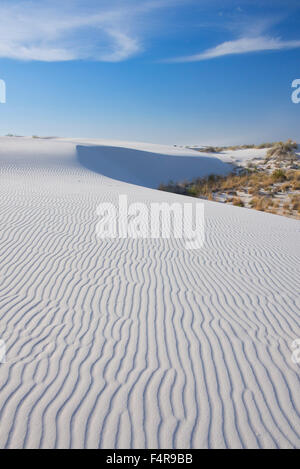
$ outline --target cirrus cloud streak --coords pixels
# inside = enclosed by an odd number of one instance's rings
[[[168,60],[168,62],[194,62],[217,58],[237,54],[241,54],[266,51],[277,51],[287,49],[291,49],[300,48],[300,40],[295,40],[285,41],[279,38],[275,38],[264,36],[260,36],[258,37],[243,37],[235,40],[224,42],[215,47],[198,54]]]
[[[65,61],[85,59],[109,62],[118,62],[134,56],[144,50],[143,37],[138,26],[152,13],[169,5],[171,0],[130,0],[124,1],[116,0],[96,2],[92,0],[67,0],[63,3],[56,0],[40,2],[36,0],[14,1],[3,0],[0,5],[0,58],[9,58],[23,60],[44,61],[48,62],[57,61]]]

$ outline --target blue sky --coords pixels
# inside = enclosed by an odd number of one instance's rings
[[[213,144],[250,143],[290,138],[299,139],[300,105],[291,103],[292,81],[300,76],[300,2],[292,0],[222,0],[90,0],[38,1],[0,0],[0,79],[5,80],[7,87],[7,104],[0,104],[0,134],[43,135],[108,138],[178,144]]]

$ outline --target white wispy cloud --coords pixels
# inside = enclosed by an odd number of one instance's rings
[[[42,2],[35,0],[11,1],[3,0],[0,5],[0,57],[24,60],[53,61],[62,61],[82,59],[89,59],[112,62],[116,62],[130,58],[143,50],[143,37],[138,29],[138,25],[142,17],[168,5],[170,0],[110,0],[84,0],[67,0],[63,2],[56,0],[46,0]]]
[[[212,0],[208,7],[206,0],[42,0],[0,0],[0,58],[42,61],[67,61],[84,59],[111,62],[123,61],[142,53],[154,34],[161,35],[173,34],[174,26],[169,23],[170,17],[168,13],[176,7],[195,6],[198,16],[209,7],[211,17],[216,22],[215,15],[217,0]],[[225,20],[224,16],[217,26],[229,29],[235,38],[199,53],[167,60],[169,62],[191,62],[211,59],[228,55],[273,50],[291,49],[300,47],[300,40],[284,40],[265,33],[274,23],[274,18],[255,18],[251,20],[239,9]],[[180,23],[180,14],[173,21]],[[194,18],[191,14],[189,20],[193,25]],[[182,24],[177,31],[183,31]],[[163,15],[162,8],[166,8]]]
[[[168,60],[168,62],[194,62],[201,61],[237,54],[244,54],[253,52],[272,51],[277,51],[287,49],[293,49],[300,48],[300,40],[283,40],[280,38],[264,36],[260,36],[256,37],[243,37],[230,41],[223,42],[215,47],[206,50],[198,54],[191,55]]]

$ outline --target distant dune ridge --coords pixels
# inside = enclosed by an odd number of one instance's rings
[[[102,202],[117,203],[120,194],[126,194],[130,202],[183,202],[183,196],[153,190],[162,182],[231,171],[232,157],[209,156],[192,150],[156,145],[79,139],[41,139],[0,137],[0,234],[0,338],[6,346],[6,363],[0,364],[0,448],[300,448],[300,365],[292,360],[292,343],[300,338],[299,251],[300,226],[298,221],[252,210],[205,201],[206,240],[200,251],[186,250],[181,239],[146,239],[100,240],[96,238],[97,206]]]

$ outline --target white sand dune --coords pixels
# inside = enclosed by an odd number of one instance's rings
[[[101,240],[96,238],[96,209],[100,202],[117,202],[119,194],[127,194],[130,201],[149,203],[155,201],[182,201],[183,197],[152,190],[162,181],[228,171],[229,166],[220,160],[173,148],[149,145],[98,141],[52,139],[0,138],[0,145],[0,261],[0,338],[7,344],[6,363],[0,364],[0,448],[300,448],[300,366],[292,362],[291,343],[300,336],[299,257],[299,222],[291,219],[205,201],[206,243],[200,251],[185,250],[184,241],[178,239],[142,240]]]

